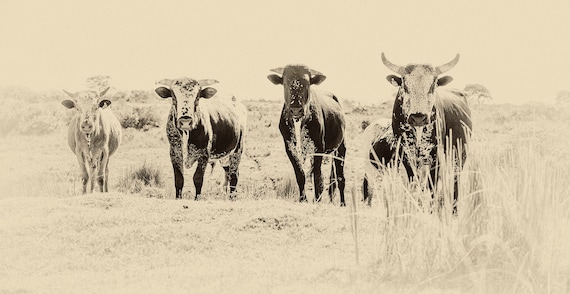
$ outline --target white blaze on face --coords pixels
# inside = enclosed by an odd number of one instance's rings
[[[172,90],[176,98],[177,108],[177,119],[186,116],[193,118],[194,114],[194,105],[200,90],[200,86],[197,81],[191,80],[184,80],[182,81],[176,81],[172,86]]]

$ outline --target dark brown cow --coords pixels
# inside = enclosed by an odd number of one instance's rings
[[[410,64],[406,66],[397,66],[388,61],[382,52],[382,61],[391,70],[399,75],[388,75],[387,80],[399,89],[394,103],[392,118],[388,123],[375,123],[368,127],[367,132],[371,134],[370,148],[366,159],[367,165],[381,171],[384,167],[402,163],[410,180],[419,173],[421,169],[428,168],[430,177],[430,190],[435,191],[439,175],[438,171],[441,167],[441,158],[438,158],[438,149],[443,147],[443,154],[450,155],[453,151],[455,173],[453,210],[456,214],[456,204],[458,197],[457,177],[467,158],[466,148],[468,143],[472,126],[469,107],[465,102],[463,93],[458,90],[446,90],[437,88],[447,84],[453,80],[450,76],[439,76],[454,67],[459,59],[459,54],[449,63],[436,67],[426,64]],[[370,204],[373,190],[369,183],[378,172],[367,171],[363,183],[364,200]]]
[[[156,93],[163,98],[172,98],[172,106],[166,126],[167,134],[170,144],[170,155],[174,173],[175,186],[177,199],[182,198],[182,191],[184,184],[184,167],[189,168],[197,161],[197,166],[193,178],[196,193],[195,200],[200,198],[205,170],[208,162],[212,160],[219,160],[225,171],[226,175],[225,185],[229,184],[230,199],[234,197],[239,175],[239,166],[242,153],[247,121],[247,111],[244,105],[233,96],[227,96],[217,95],[217,90],[208,86],[218,82],[214,80],[197,80],[185,77],[173,80],[166,79],[157,83],[167,86],[155,88]]]
[[[346,150],[344,139],[345,121],[341,106],[336,96],[331,93],[315,89],[310,85],[320,85],[326,78],[323,74],[304,65],[288,65],[283,68],[272,69],[276,74],[272,74],[267,77],[274,85],[284,85],[284,98],[285,102],[282,111],[279,126],[285,145],[286,152],[294,170],[300,194],[299,198],[300,202],[307,201],[305,191],[305,175],[312,173],[314,178],[315,201],[320,201],[323,190],[323,183],[321,165],[324,154],[332,154],[333,160],[329,191],[329,196],[332,202],[335,189],[337,185],[340,193],[340,205],[345,206],[344,190],[345,186],[344,169],[344,161]],[[312,163],[307,172],[303,171],[303,165],[308,157]]]
[[[67,109],[74,109],[78,112],[73,118],[69,126],[68,133],[68,142],[71,149],[77,157],[81,171],[82,177],[82,193],[93,192],[94,186],[94,179],[96,178],[101,192],[108,192],[108,177],[109,173],[108,164],[110,156],[116,151],[120,144],[122,133],[122,128],[120,123],[114,115],[109,107],[111,101],[102,98],[109,88],[99,93],[92,91],[85,91],[74,93],[63,91],[73,100],[63,100],[62,103]]]

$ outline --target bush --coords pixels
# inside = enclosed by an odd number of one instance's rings
[[[156,196],[156,188],[161,188],[164,186],[163,175],[161,170],[158,166],[154,165],[150,165],[144,162],[142,166],[138,167],[131,168],[120,180],[118,186],[118,190],[122,192],[129,193],[140,193],[144,190],[154,191],[152,194]]]
[[[123,128],[133,128],[139,130],[148,130],[151,128],[158,127],[159,125],[158,120],[159,122],[158,116],[152,107],[148,106],[142,107],[136,106],[131,108],[127,107],[126,111],[122,112],[117,112],[117,115],[120,121]]]

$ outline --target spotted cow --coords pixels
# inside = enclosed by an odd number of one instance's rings
[[[226,176],[225,186],[229,185],[230,198],[234,199],[239,173],[239,166],[242,154],[247,120],[247,111],[244,105],[233,96],[217,94],[217,90],[209,86],[219,82],[211,79],[200,80],[184,77],[177,79],[165,79],[156,83],[163,85],[155,90],[158,95],[163,98],[172,98],[172,105],[166,126],[167,135],[170,145],[170,155],[173,168],[176,193],[176,199],[182,198],[182,191],[184,184],[184,168],[189,168],[197,161],[197,166],[193,178],[195,189],[195,200],[200,199],[205,171],[208,161],[219,160],[224,169]]]
[[[327,78],[323,74],[304,65],[295,64],[273,69],[276,74],[267,75],[272,84],[284,86],[284,104],[281,114],[279,128],[283,138],[287,155],[293,167],[300,193],[299,198],[300,202],[307,201],[305,190],[306,175],[313,174],[314,182],[315,200],[320,201],[323,190],[323,182],[321,168],[323,155],[328,154],[332,155],[333,161],[330,179],[329,196],[332,202],[337,185],[340,193],[340,205],[345,206],[344,190],[345,186],[344,169],[344,161],[346,150],[344,139],[345,121],[343,111],[337,98],[334,94],[316,89],[311,85],[319,85]],[[305,172],[303,165],[309,157],[309,166]]]
[[[108,88],[99,93],[92,91],[85,91],[73,93],[63,90],[72,100],[63,100],[62,103],[67,109],[74,109],[78,112],[72,119],[68,129],[68,144],[76,156],[80,166],[82,183],[82,193],[93,192],[94,186],[94,179],[97,179],[100,192],[108,192],[108,181],[109,171],[108,164],[110,156],[114,154],[120,144],[122,135],[122,126],[109,107],[112,101],[102,98],[109,89]]]
[[[393,105],[392,119],[386,122],[381,121],[370,125],[366,131],[370,136],[369,150],[366,154],[366,170],[363,185],[364,200],[370,204],[374,190],[371,181],[385,167],[402,164],[410,181],[424,171],[429,175],[429,187],[433,193],[436,187],[442,166],[442,157],[455,158],[454,165],[454,195],[453,212],[457,213],[458,187],[458,174],[463,167],[467,158],[467,147],[472,126],[469,108],[464,98],[465,94],[458,90],[447,90],[439,88],[446,85],[452,81],[452,76],[439,76],[454,67],[459,59],[459,54],[450,62],[440,66],[434,67],[428,64],[410,64],[404,67],[392,64],[382,53],[382,61],[387,67],[399,75],[387,75],[387,81],[399,88]]]

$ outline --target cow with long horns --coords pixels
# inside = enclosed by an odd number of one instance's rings
[[[324,154],[330,154],[332,158],[329,193],[330,200],[332,201],[337,186],[340,193],[340,205],[345,206],[344,190],[345,186],[344,169],[344,161],[346,150],[344,139],[345,121],[343,111],[337,98],[334,94],[316,89],[311,85],[319,85],[327,78],[323,74],[304,65],[296,64],[270,70],[275,73],[267,76],[274,85],[284,85],[284,104],[281,114],[279,128],[283,138],[287,155],[293,167],[299,189],[299,202],[307,201],[305,190],[306,175],[312,174],[314,182],[315,201],[320,201],[323,190],[323,183],[321,166]],[[304,168],[307,158],[309,165]]]
[[[184,184],[184,167],[189,168],[197,161],[197,166],[193,178],[195,189],[195,201],[200,198],[202,189],[205,170],[209,161],[218,159],[224,169],[226,177],[225,186],[229,185],[229,198],[234,199],[239,173],[239,166],[242,154],[247,120],[247,111],[244,105],[233,96],[217,94],[217,90],[209,86],[219,82],[211,79],[199,80],[184,77],[177,79],[166,79],[156,82],[167,87],[157,87],[155,91],[162,98],[172,98],[172,105],[166,126],[167,135],[170,145],[170,155],[173,168],[176,194],[176,199],[182,198],[182,191]]]
[[[73,93],[63,90],[71,99],[62,100],[62,104],[69,109],[75,109],[77,112],[71,121],[68,130],[68,144],[76,156],[81,170],[82,188],[82,193],[93,192],[95,178],[101,192],[108,192],[108,180],[109,172],[108,163],[110,158],[120,145],[122,133],[122,126],[109,107],[112,101],[102,98],[109,89],[108,88],[99,93],[92,91],[84,91]]]
[[[454,178],[453,201],[453,213],[457,212],[458,188],[458,174],[463,167],[467,158],[467,146],[472,126],[469,108],[464,98],[465,94],[458,90],[447,90],[438,88],[449,84],[453,77],[440,75],[452,69],[458,62],[459,54],[451,61],[443,65],[435,67],[428,64],[409,64],[405,66],[399,66],[392,63],[382,54],[382,60],[385,66],[398,75],[387,75],[387,80],[398,89],[393,108],[392,120],[384,125],[372,124],[367,132],[371,134],[370,148],[366,155],[365,177],[363,183],[364,200],[370,204],[373,194],[374,186],[371,182],[385,167],[402,164],[410,181],[424,170],[429,176],[428,182],[430,190],[435,193],[440,173],[443,157],[453,158]]]

